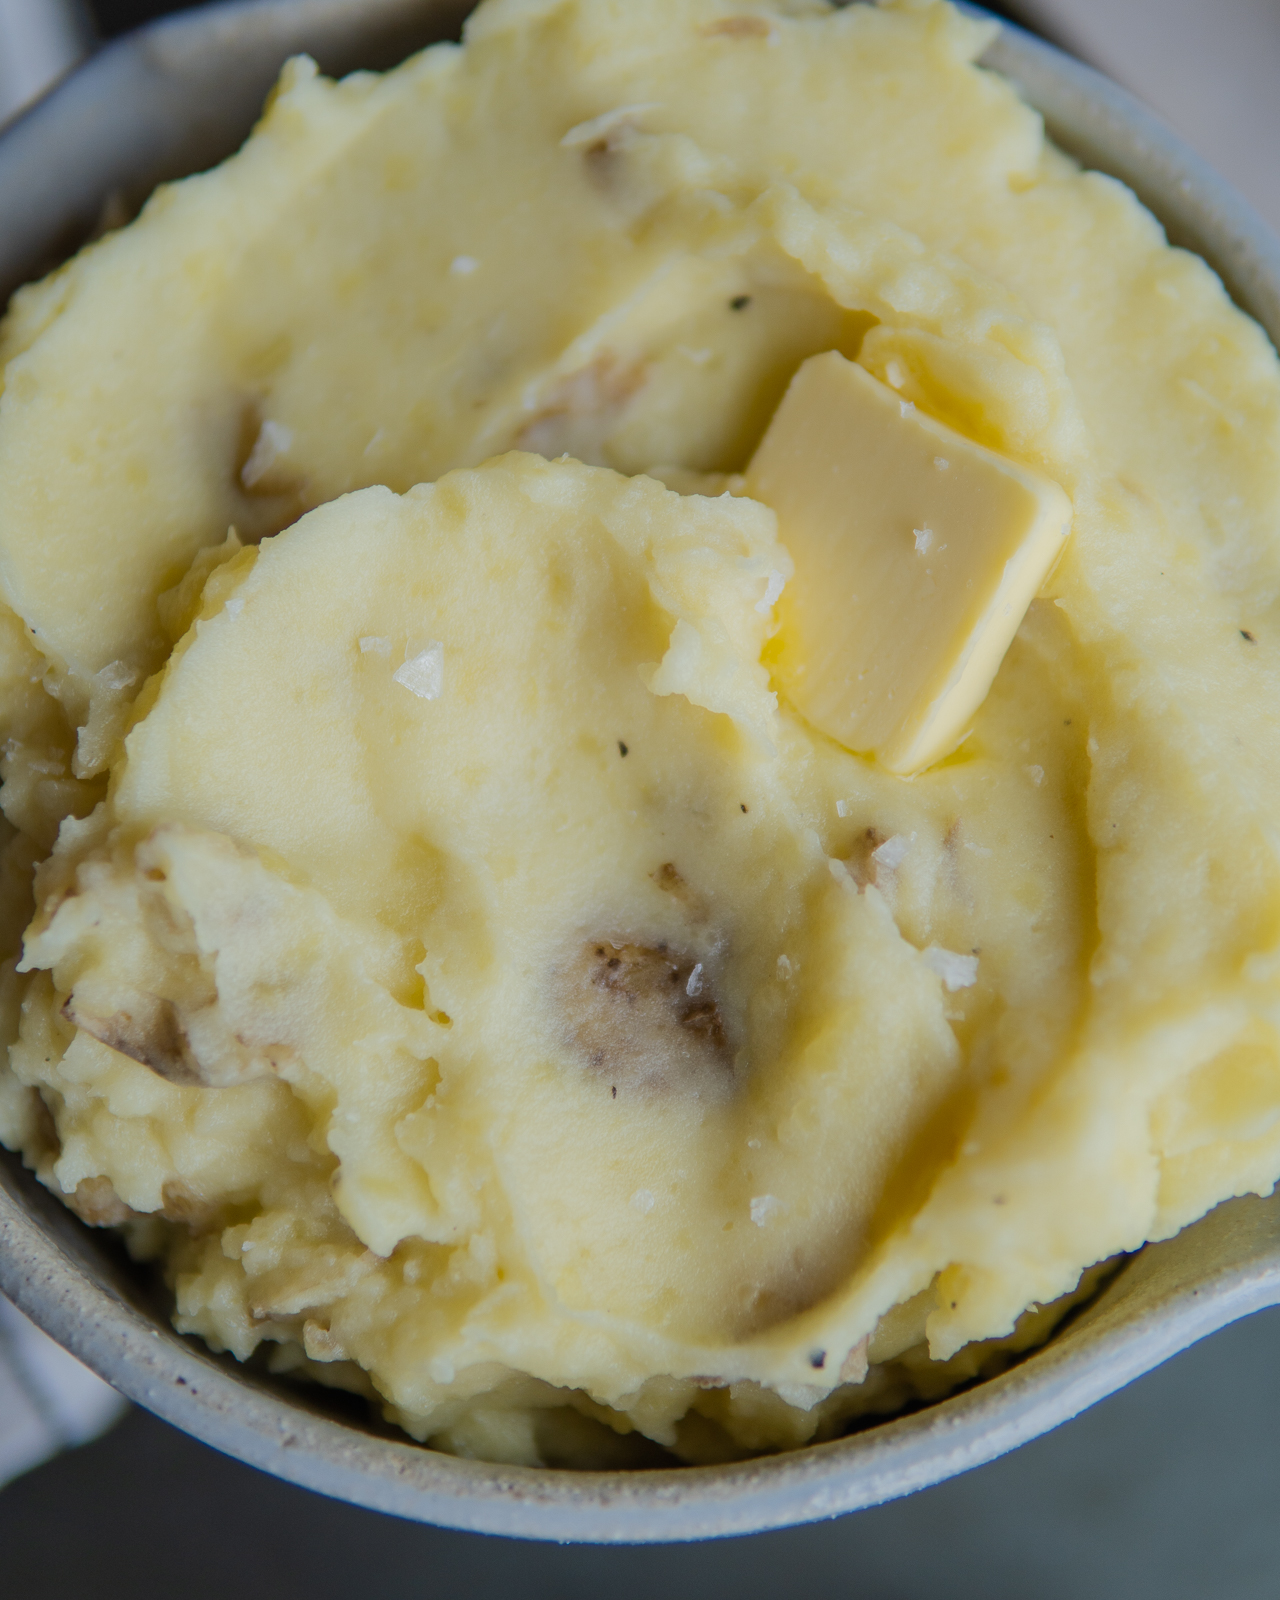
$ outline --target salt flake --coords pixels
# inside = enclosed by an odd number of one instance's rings
[[[450,273],[459,276],[468,276],[476,272],[480,264],[476,258],[465,254],[455,257],[450,264]]]
[[[660,102],[647,102],[618,107],[571,127],[560,140],[560,147],[569,149],[592,145],[606,139],[624,125],[630,123],[645,113],[662,108]]]
[[[443,666],[444,648],[442,643],[434,642],[407,661],[393,674],[393,680],[408,689],[418,697],[429,700],[437,699],[443,692]]]
[[[766,590],[760,601],[756,603],[755,610],[762,615],[766,615],[772,608],[780,596],[787,582],[785,575],[776,570],[772,570],[769,574]]]
[[[933,539],[933,531],[927,527],[920,529],[913,529],[914,542],[917,553],[925,553],[930,549]]]
[[[905,859],[911,849],[911,839],[902,835],[894,835],[887,840],[872,852],[872,859],[877,866],[890,870],[896,870]]]
[[[703,964],[699,962],[694,966],[686,985],[686,995],[692,998],[699,995],[703,988]]]
[[[750,1203],[750,1213],[752,1222],[759,1227],[763,1227],[783,1209],[782,1202],[775,1196],[767,1194],[751,1198]]]
[[[113,695],[130,689],[141,680],[142,673],[122,660],[116,660],[99,670],[94,676],[94,687]],[[32,683],[42,681],[42,674],[38,674],[31,678]],[[60,772],[64,769],[59,765],[56,769]]]
[[[651,1212],[655,1205],[655,1197],[651,1191],[640,1187],[631,1195],[629,1203],[631,1207],[643,1214]]]
[[[373,654],[384,657],[390,655],[392,643],[391,639],[378,636],[364,636],[359,639],[359,648],[362,653]]]
[[[941,979],[949,992],[973,986],[977,981],[978,956],[955,953],[934,944],[921,952],[925,965]]]
[[[288,427],[270,418],[262,422],[257,438],[240,474],[242,485],[247,489],[251,489],[267,475],[276,463],[292,446],[294,435]]]

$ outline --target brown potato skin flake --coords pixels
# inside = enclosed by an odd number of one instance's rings
[[[221,1224],[225,1209],[221,1203],[213,1203],[201,1197],[190,1185],[179,1177],[165,1180],[161,1190],[162,1207],[161,1214],[170,1222],[184,1226],[194,1235],[210,1232]]]
[[[547,424],[566,418],[579,418],[621,411],[645,384],[649,370],[644,362],[628,361],[611,350],[605,350],[586,366],[564,377],[548,391],[539,410],[524,426],[515,441],[515,448],[538,451],[547,441],[544,436]],[[608,166],[616,152],[616,147],[603,138],[587,148],[585,155],[589,170],[602,181],[608,178]],[[619,740],[623,755],[627,751]]]
[[[699,31],[701,37],[757,38],[768,37],[771,31],[770,23],[762,17],[746,15],[724,17],[703,26]]]
[[[651,875],[659,887],[665,891],[679,893],[684,887],[684,879],[672,862],[665,862]]]
[[[137,995],[131,1010],[120,1009],[107,1018],[99,1018],[76,1007],[74,995],[62,1006],[63,1013],[74,1025],[111,1049],[148,1067],[159,1076],[176,1085],[203,1084],[206,1080],[190,1048],[173,1001],[150,995]]]
[[[673,862],[665,862],[650,875],[657,887],[681,903],[694,923],[706,921],[707,908],[699,896],[694,892]]]
[[[561,992],[570,1021],[569,1036],[576,1053],[586,1066],[602,1075],[620,1096],[632,1093],[724,1092],[733,1079],[733,1055],[710,978],[699,973],[700,987],[693,995],[687,991],[697,963],[693,957],[662,944],[655,946],[599,940],[587,942],[562,977]]]
[[[839,1372],[841,1383],[860,1383],[865,1379],[868,1369],[868,1354],[870,1343],[870,1335],[868,1335],[851,1348],[843,1360]]]
[[[88,1225],[96,1227],[119,1226],[137,1214],[119,1198],[110,1180],[103,1175],[80,1180],[74,1193],[65,1197],[65,1203]]]

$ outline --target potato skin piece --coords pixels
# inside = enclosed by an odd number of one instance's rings
[[[113,1050],[145,1066],[170,1083],[181,1085],[201,1084],[208,1082],[191,1050],[176,1007],[171,1000],[147,994],[137,994],[130,999],[129,1009],[121,1009],[104,1018],[93,1015],[76,1006],[73,995],[63,1004],[62,1011],[66,1019]]]
[[[714,983],[696,957],[661,944],[653,948],[636,944],[589,941],[565,972],[560,991],[572,1042],[587,1067],[608,1081],[616,1094],[701,1092],[722,1094],[733,1082],[733,1055],[714,993]]]

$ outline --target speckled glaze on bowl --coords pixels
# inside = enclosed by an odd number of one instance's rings
[[[1280,1298],[1280,1198],[1231,1200],[1173,1239],[1144,1249],[1051,1342],[1008,1372],[939,1403],[826,1444],[739,1464],[654,1471],[597,1473],[495,1466],[436,1454],[384,1429],[341,1397],[270,1379],[173,1332],[156,1283],[129,1264],[112,1236],[84,1227],[6,1152],[0,1152],[0,1288],[49,1333],[129,1397],[214,1447],[291,1481],[383,1512],[462,1529],[560,1541],[655,1542],[744,1534],[834,1516],[911,1492],[983,1463],[1066,1420],[1208,1333]],[[0,294],[45,269],[87,237],[110,194],[128,206],[161,180],[209,166],[241,142],[286,55],[307,49],[328,73],[388,65],[421,45],[455,34],[468,5],[457,0],[260,0],[212,6],[157,24],[103,51],[0,138]],[[1019,31],[1005,28],[984,59],[1017,82],[1062,148],[1129,184],[1164,223],[1173,242],[1197,250],[1219,272],[1236,301],[1280,341],[1280,244],[1213,172],[1130,97],[1093,72]]]

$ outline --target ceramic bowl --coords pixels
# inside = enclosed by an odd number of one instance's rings
[[[936,1404],[825,1444],[734,1465],[626,1472],[581,1472],[496,1466],[438,1454],[378,1426],[361,1403],[268,1377],[174,1333],[164,1296],[151,1277],[132,1267],[112,1236],[83,1226],[6,1152],[0,1152],[0,1288],[45,1330],[130,1398],[214,1447],[291,1481],[383,1512],[457,1528],[560,1541],[650,1542],[742,1534],[833,1516],[906,1494],[987,1461],[1064,1421],[1216,1328],[1280,1298],[1280,1200],[1231,1200],[1179,1235],[1133,1256],[1098,1298],[1044,1346],[1009,1371]],[[455,0],[260,0],[211,6],[159,23],[107,48],[0,138],[0,294],[47,268],[86,238],[107,203],[130,206],[160,181],[210,165],[243,140],[285,56],[305,48],[330,72],[388,65],[423,44],[455,34],[467,6]],[[1085,67],[1015,29],[1004,29],[984,60],[1017,81],[1062,148],[1129,184],[1164,223],[1172,241],[1198,251],[1219,272],[1236,301],[1280,341],[1280,245],[1221,180],[1133,99]]]

